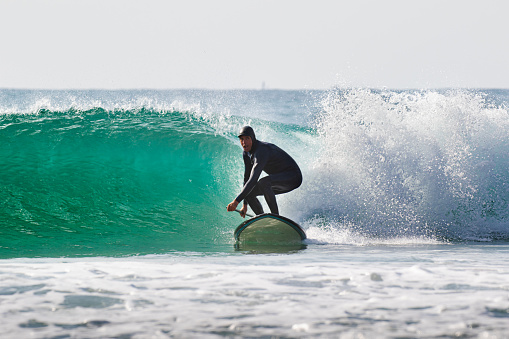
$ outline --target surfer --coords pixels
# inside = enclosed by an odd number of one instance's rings
[[[240,211],[241,216],[245,217],[249,205],[256,215],[263,214],[263,208],[257,197],[263,195],[272,214],[279,214],[278,206],[275,195],[289,192],[299,187],[302,182],[302,175],[299,167],[293,158],[280,148],[273,144],[257,140],[253,129],[249,126],[244,126],[240,131],[238,137],[244,151],[243,158],[245,166],[244,177],[244,186],[241,192],[227,207],[227,211],[235,211],[239,203],[244,201],[243,207]],[[258,180],[263,170],[269,175]]]

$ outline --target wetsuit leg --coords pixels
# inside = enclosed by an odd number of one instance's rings
[[[279,214],[278,206],[276,200],[275,193],[272,187],[272,183],[271,178],[268,176],[259,180],[257,184],[258,187],[263,194],[271,213],[275,214]]]
[[[279,214],[279,211],[275,195],[289,192],[300,186],[302,182],[302,176],[300,172],[289,172],[279,173],[275,175],[270,175],[259,180],[255,187],[246,197],[246,201],[256,215],[263,213],[263,208],[259,201],[256,197],[262,195],[264,196],[268,206],[269,206],[271,213],[275,214]]]
[[[262,214],[264,213],[263,208],[261,204],[257,198],[257,194],[255,194],[258,192],[256,186],[245,199],[249,206],[255,214],[256,215]],[[258,194],[258,195],[262,195],[260,194]]]
[[[281,194],[289,192],[299,187],[302,183],[302,175],[300,171],[293,171],[291,172],[285,172],[272,175],[269,176],[271,180],[271,187],[275,194]]]

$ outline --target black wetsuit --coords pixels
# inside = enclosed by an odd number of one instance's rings
[[[244,186],[242,191],[235,200],[240,203],[244,198],[255,214],[260,214],[264,213],[262,206],[256,197],[263,194],[272,213],[279,214],[278,208],[275,195],[285,193],[293,190],[299,187],[302,182],[302,175],[299,167],[292,157],[275,145],[257,140],[252,134],[253,145],[250,152],[243,152],[243,157],[245,166],[244,181]],[[262,171],[266,172],[269,175],[259,180]]]

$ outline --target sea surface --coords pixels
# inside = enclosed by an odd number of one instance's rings
[[[0,89],[0,338],[509,338],[509,90],[454,89],[397,91],[388,89],[334,88],[320,91],[244,90],[215,91],[201,90],[93,90],[65,91]],[[300,223],[309,238],[299,247],[235,247],[233,231],[243,220],[238,213],[225,211],[242,187],[243,163],[237,132],[243,125],[253,126],[259,140],[275,143],[295,158],[305,176],[301,188],[279,197],[280,213]]]

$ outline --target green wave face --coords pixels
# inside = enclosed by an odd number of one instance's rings
[[[124,255],[166,252],[172,250],[198,250],[205,243],[229,241],[224,233],[232,227],[231,216],[221,214],[233,193],[229,192],[233,180],[228,174],[229,167],[227,154],[238,150],[231,141],[210,131],[206,123],[193,118],[186,113],[145,111],[113,113],[97,108],[86,112],[59,112],[45,111],[30,115],[10,115],[2,117],[0,135],[0,167],[2,174],[0,180],[0,193],[1,257],[107,255]]]

